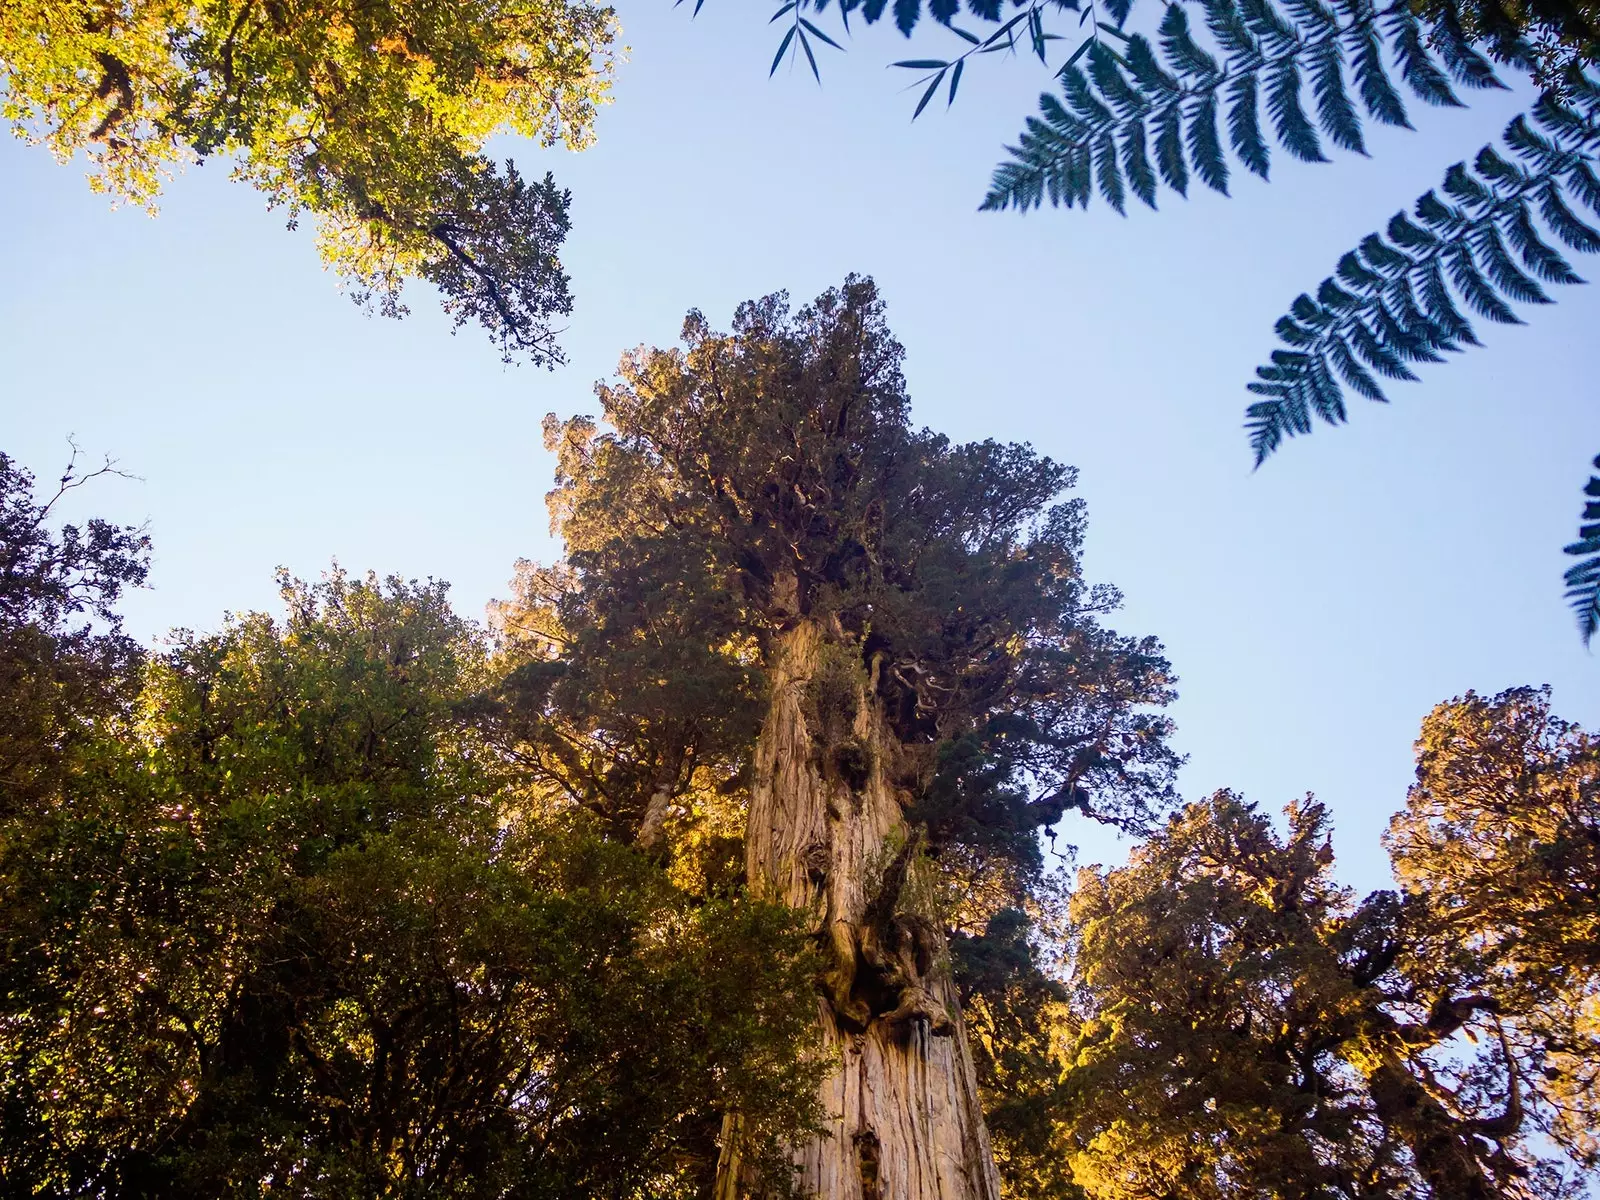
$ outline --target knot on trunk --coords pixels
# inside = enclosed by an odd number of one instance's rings
[[[822,989],[843,1023],[860,1031],[879,1018],[899,1027],[925,1021],[936,1036],[947,1036],[956,1029],[950,1013],[928,984],[939,963],[942,940],[939,928],[929,917],[900,907],[912,866],[924,842],[924,832],[919,828],[907,838],[884,869],[881,879],[859,923],[839,919],[829,925],[834,964],[821,981]]]

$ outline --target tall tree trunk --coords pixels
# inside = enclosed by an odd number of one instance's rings
[[[940,928],[914,903],[918,840],[907,824],[887,769],[903,758],[876,700],[877,664],[863,669],[858,648],[818,620],[802,618],[780,636],[770,667],[771,700],[757,750],[746,842],[747,878],[753,894],[813,913],[813,930],[831,954],[832,965],[819,990],[818,1020],[822,1051],[833,1066],[821,1088],[825,1134],[792,1148],[799,1189],[821,1200],[998,1200],[999,1182],[979,1104],[975,1075]],[[745,1196],[751,1183],[738,1155],[739,1126],[736,1116],[726,1122],[717,1200]]]

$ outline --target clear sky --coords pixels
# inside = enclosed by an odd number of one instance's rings
[[[542,415],[594,410],[591,388],[627,346],[671,343],[691,306],[725,325],[738,300],[784,288],[801,301],[857,270],[878,278],[907,357],[916,418],[959,439],[1016,438],[1077,466],[1090,508],[1089,573],[1126,591],[1121,628],[1162,637],[1181,679],[1178,720],[1189,796],[1227,784],[1272,807],[1312,790],[1334,810],[1342,875],[1362,888],[1388,879],[1377,836],[1405,793],[1418,721],[1435,702],[1466,691],[1551,682],[1558,712],[1600,729],[1600,664],[1582,649],[1561,596],[1562,545],[1574,536],[1588,462],[1600,449],[1596,288],[1567,288],[1525,328],[1483,330],[1488,346],[1394,390],[1389,408],[1356,401],[1351,425],[1294,442],[1254,475],[1241,425],[1245,382],[1273,343],[1272,322],[1358,241],[1496,133],[1517,109],[1518,96],[1489,97],[1463,113],[1413,109],[1421,131],[1373,133],[1373,157],[1310,167],[1276,158],[1272,185],[1241,176],[1233,196],[1165,197],[1161,211],[977,214],[987,175],[1047,80],[1038,66],[994,59],[968,74],[954,109],[907,121],[915,98],[883,63],[907,53],[890,30],[860,31],[849,55],[824,52],[824,86],[786,68],[766,78],[776,36],[760,6],[708,0],[698,20],[660,0],[625,0],[620,11],[630,52],[592,149],[579,156],[508,144],[524,171],[551,169],[573,191],[573,231],[564,256],[577,301],[561,370],[507,369],[474,331],[457,336],[420,288],[404,323],[369,319],[336,292],[310,244],[214,162],[177,180],[154,221],[89,194],[79,171],[12,141],[0,145],[0,446],[47,479],[64,459],[68,434],[144,478],[96,487],[77,509],[148,523],[156,547],[152,586],[125,605],[137,634],[217,626],[224,611],[274,607],[273,568],[314,576],[329,564],[451,580],[458,608],[474,616],[503,589],[516,557],[554,558],[542,502],[553,464],[539,444]],[[1094,860],[1119,851],[1080,826],[1062,830]]]

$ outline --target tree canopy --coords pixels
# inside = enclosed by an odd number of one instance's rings
[[[1600,1096],[1600,1032],[1593,1012],[1597,967],[1597,766],[1593,736],[1550,716],[1548,692],[1522,687],[1489,699],[1472,694],[1437,707],[1422,725],[1416,781],[1387,838],[1400,887],[1359,900],[1334,880],[1329,813],[1312,800],[1289,806],[1283,833],[1259,810],[1228,791],[1187,807],[1116,870],[1082,870],[1071,895],[1064,971],[1053,988],[1013,989],[1011,1004],[1032,1016],[1003,1035],[1006,1055],[1034,1062],[1032,1087],[1008,1098],[1015,1153],[1045,1194],[1124,1200],[1182,1197],[1577,1197],[1600,1164],[1594,1133]]]
[[[148,0],[106,5],[85,0],[20,0],[0,10],[0,73],[5,85],[4,114],[15,132],[66,160],[82,153],[91,165],[90,185],[119,199],[151,207],[172,170],[218,155],[231,160],[235,177],[256,187],[295,224],[303,214],[314,218],[322,258],[348,283],[353,299],[398,316],[406,277],[434,284],[457,325],[479,322],[506,354],[549,365],[561,361],[554,323],[571,311],[571,299],[557,253],[568,229],[568,196],[551,178],[525,179],[510,160],[500,165],[481,153],[488,136],[502,130],[579,149],[590,141],[596,108],[607,96],[615,22],[610,7],[566,0],[486,0],[446,5],[390,0],[375,4],[328,0],[291,4],[245,0],[184,5]]]
[[[1415,783],[1386,835],[1397,886],[1360,898],[1336,881],[1329,812],[1308,797],[1278,822],[1231,791],[1179,808],[1171,736],[1172,671],[1155,639],[1110,630],[1115,590],[1086,582],[1072,470],[1021,445],[953,442],[911,425],[900,350],[871,281],[854,278],[796,310],[779,294],[741,305],[727,333],[691,312],[681,348],[637,350],[599,392],[603,416],[546,422],[558,469],[548,506],[567,555],[547,568],[525,562],[487,632],[451,611],[445,584],[331,572],[318,584],[281,577],[282,615],[246,614],[142,651],[117,627],[117,596],[146,577],[145,534],[104,520],[65,526],[24,469],[0,465],[0,1192],[43,1196],[584,1197],[936,1194],[1094,1200],[1578,1200],[1600,1169],[1600,741],[1551,714],[1549,692],[1528,688],[1441,703],[1422,723]],[[1076,818],[1109,822],[1141,840],[1123,867],[1061,871],[1040,836]],[[59,489],[95,475],[69,466]]]
[[[179,632],[163,654],[123,657],[124,704],[64,693],[49,772],[18,772],[9,742],[0,839],[0,1190],[16,1195],[595,1196],[694,1194],[713,1166],[719,1113],[736,1103],[758,1128],[803,1128],[811,1118],[811,1071],[803,1059],[811,959],[786,909],[678,886],[628,847],[608,840],[487,747],[465,716],[492,669],[483,637],[449,610],[444,586],[334,574],[317,586],[282,580],[286,616],[244,615],[211,636]],[[142,537],[96,522],[90,536],[34,534],[42,514],[13,468],[6,498],[22,533],[42,548],[7,579],[7,614],[59,651],[40,665],[9,663],[23,701],[76,646],[52,624],[64,605],[105,602],[142,571]]]

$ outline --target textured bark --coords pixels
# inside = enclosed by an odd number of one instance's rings
[[[888,779],[890,765],[904,760],[874,700],[876,667],[860,668],[848,727],[841,731],[817,713],[816,684],[831,648],[836,662],[850,653],[836,633],[814,619],[802,618],[781,635],[770,665],[771,701],[757,750],[746,844],[748,882],[754,894],[805,910],[832,963],[819,988],[818,1023],[823,1053],[834,1066],[822,1087],[825,1134],[792,1148],[798,1189],[821,1200],[997,1200],[999,1183],[980,1109],[975,1076],[940,929],[907,901],[907,877],[916,869],[917,840],[905,823],[902,800]],[[753,1185],[739,1163],[737,1117],[726,1122],[717,1200],[748,1195]]]

